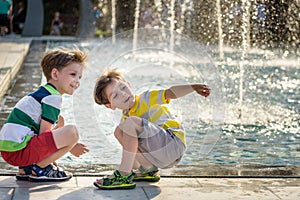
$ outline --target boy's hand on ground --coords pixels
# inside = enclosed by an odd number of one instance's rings
[[[211,89],[206,85],[202,84],[195,84],[197,85],[192,85],[193,89],[199,94],[205,97],[209,96],[210,92]]]
[[[77,157],[78,157],[90,151],[89,150],[87,147],[85,147],[87,146],[81,143],[77,143],[70,151],[71,154]]]

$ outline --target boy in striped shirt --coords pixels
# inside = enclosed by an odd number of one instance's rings
[[[55,161],[64,155],[69,152],[78,157],[89,151],[84,144],[78,143],[79,137],[78,131],[74,125],[64,125],[64,119],[60,114],[62,95],[65,94],[72,95],[79,86],[86,60],[87,54],[77,48],[73,49],[64,49],[50,50],[46,52],[41,62],[43,73],[47,81],[45,85],[40,86],[38,90],[22,98],[15,106],[8,117],[0,132],[0,149],[3,159],[9,164],[15,166],[19,166],[19,172],[16,176],[18,180],[43,181],[64,181],[71,178],[72,174],[65,172],[58,167]]]

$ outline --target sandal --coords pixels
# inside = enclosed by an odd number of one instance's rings
[[[158,182],[160,179],[160,175],[158,174],[158,170],[159,171],[157,167],[153,167],[149,169],[147,169],[142,166],[140,166],[138,170],[138,171],[135,172],[135,176],[133,180],[134,181],[143,181],[154,182]]]
[[[112,176],[105,176],[100,180],[102,180],[101,184],[98,180],[94,182],[94,185],[99,188],[102,189],[112,190],[113,189],[132,189],[136,187],[136,184],[131,180],[133,180],[135,175],[134,172],[132,172],[125,176],[121,174],[118,170],[115,170]]]
[[[68,173],[65,172],[60,169],[54,169],[52,164],[51,164],[44,168],[41,168],[35,164],[32,166],[33,173],[34,171],[36,175],[29,175],[29,181],[37,182],[41,182],[58,181],[65,181],[70,179],[71,177],[72,179],[72,174]]]
[[[19,180],[24,181],[28,181],[29,179],[29,177],[32,173],[32,165],[27,165],[29,166],[19,166],[19,169],[23,169],[25,173],[26,174],[19,174],[21,173],[16,174],[16,179]]]

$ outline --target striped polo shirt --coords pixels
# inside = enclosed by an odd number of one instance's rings
[[[129,116],[135,116],[143,118],[147,120],[152,123],[156,124],[166,130],[169,129],[186,145],[185,134],[181,125],[171,113],[167,106],[164,104],[168,104],[171,100],[165,98],[165,94],[166,90],[148,90],[141,94],[135,96],[135,102],[133,107],[129,110],[128,114],[124,113],[122,119],[125,120]]]
[[[58,92],[54,86],[49,83],[45,84],[47,85],[40,86],[38,90],[22,98],[15,106],[9,115],[7,119],[0,132],[0,151],[14,152],[25,148],[32,137],[39,134],[41,119],[45,120],[54,125],[57,122],[60,112],[62,97],[62,95]]]

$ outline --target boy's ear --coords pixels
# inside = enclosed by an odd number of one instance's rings
[[[57,80],[58,76],[58,70],[55,68],[53,68],[51,72],[51,77],[53,80]]]
[[[105,104],[105,107],[108,108],[112,109],[111,104]]]

